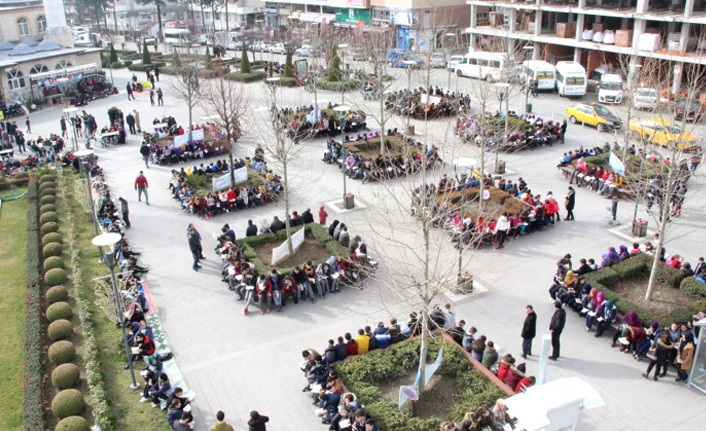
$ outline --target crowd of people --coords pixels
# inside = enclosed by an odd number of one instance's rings
[[[236,242],[236,234],[228,225],[224,225],[215,250],[222,262],[222,281],[228,285],[228,289],[234,291],[240,301],[244,301],[244,315],[248,314],[250,305],[254,303],[260,308],[260,314],[270,313],[274,305],[280,312],[290,297],[296,305],[301,301],[316,302],[316,298],[323,299],[328,294],[338,294],[344,284],[362,289],[362,278],[375,269],[377,263],[370,258],[366,245],[358,234],[352,237],[344,223],[335,220],[329,227],[329,235],[349,251],[350,259],[339,256],[332,256],[316,265],[310,260],[302,265],[295,266],[290,274],[281,274],[276,268],[267,273],[258,274],[253,265],[244,254],[244,248]],[[270,224],[264,217],[259,230],[250,219],[246,233],[246,237],[270,232],[275,233],[286,228],[286,224],[276,216]],[[314,223],[314,216],[309,208],[300,215],[294,211],[289,220],[290,228]],[[319,223],[324,224],[328,215],[323,207],[319,211]],[[198,253],[194,253],[194,266],[198,264]]]
[[[440,117],[447,117],[469,112],[470,110],[470,96],[448,90],[445,91],[437,86],[428,88],[421,87],[410,90],[401,90],[387,94],[385,100],[385,109],[393,112],[401,116],[409,117],[417,119],[434,119]]]
[[[423,168],[432,169],[442,162],[437,147],[432,145],[430,149],[411,138],[405,137],[396,130],[389,130],[387,135],[401,139],[408,147],[397,155],[389,154],[385,155],[381,154],[374,158],[367,158],[351,149],[346,149],[344,145],[332,139],[327,140],[327,150],[324,154],[323,161],[329,164],[337,164],[349,178],[362,180],[363,184],[371,180],[382,180],[400,177],[416,172]],[[372,141],[376,139],[379,145],[380,132],[357,134],[355,142],[352,135],[344,137],[345,142],[375,143]]]
[[[87,105],[91,101],[106,97],[112,94],[118,94],[118,90],[111,83],[107,82],[103,79],[86,78],[82,80],[75,86],[76,94],[72,96],[69,102],[72,106],[78,107]],[[49,89],[47,87],[42,91],[45,98],[51,95]]]
[[[524,114],[520,116],[511,111],[508,115],[515,119],[523,120],[526,127],[524,131],[509,132],[503,139],[503,132],[504,122],[499,120],[505,116],[501,113],[490,114],[486,113],[482,118],[476,115],[468,116],[458,116],[456,132],[464,142],[473,142],[478,146],[485,145],[488,150],[493,150],[497,144],[499,150],[506,151],[510,153],[528,148],[533,149],[543,146],[550,146],[557,142],[564,143],[567,126],[566,119],[561,123],[550,120],[546,121],[531,114]]]
[[[342,133],[356,133],[362,131],[367,131],[366,114],[362,111],[349,109],[344,112],[337,111],[335,115],[322,111],[321,107],[312,105],[293,108],[283,108],[279,109],[273,104],[271,112],[273,126],[283,127],[288,136],[297,143],[302,139],[309,139],[319,137],[332,137]],[[327,109],[336,111],[336,105],[329,103]]]
[[[620,344],[620,352],[631,353],[636,360],[649,359],[649,365],[643,376],[647,378],[654,367],[653,381],[666,376],[669,365],[673,365],[677,373],[676,381],[686,381],[691,367],[694,351],[694,320],[706,317],[706,313],[702,312],[685,322],[673,322],[670,327],[661,328],[658,321],[644,322],[633,309],[620,318],[616,304],[612,300],[606,299],[605,293],[591,286],[586,280],[584,275],[593,271],[608,267],[643,253],[654,255],[655,247],[648,241],[642,246],[634,242],[631,249],[622,244],[618,250],[611,246],[602,256],[598,264],[593,258],[580,260],[579,267],[573,268],[571,255],[567,254],[557,262],[557,270],[549,291],[551,300],[576,312],[580,317],[585,318],[585,331],[596,329],[595,337],[599,339],[608,329],[615,328],[610,347]],[[691,265],[678,255],[674,255],[667,259],[662,255],[662,259],[667,265],[681,270],[686,277],[694,275]],[[702,275],[706,269],[706,264],[701,256],[695,269]],[[655,242],[659,241],[659,237],[655,233]]]

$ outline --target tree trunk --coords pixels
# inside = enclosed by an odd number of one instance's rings
[[[294,251],[292,242],[291,237],[291,229],[289,220],[290,218],[290,209],[288,181],[288,170],[287,168],[288,164],[286,151],[282,151],[283,159],[281,160],[283,167],[283,180],[284,192],[285,214],[285,226],[287,237],[287,245],[290,257],[294,255]],[[280,142],[282,146],[287,145],[283,142]],[[285,137],[281,137],[281,139],[286,139]]]
[[[483,140],[481,140],[480,145],[481,152],[480,161],[480,182],[478,198],[479,198],[479,218],[483,213],[483,202],[484,204],[483,195],[484,185],[483,183],[485,170],[485,156],[486,142]],[[481,104],[481,113],[485,113],[486,104],[484,99]],[[483,127],[479,127],[478,131],[481,135],[481,136],[485,135]],[[471,171],[471,176],[473,174]]]
[[[158,24],[160,36],[162,35],[163,26],[162,19],[161,8],[160,3],[158,0],[156,3],[157,8],[158,20]]]
[[[200,3],[200,8],[202,21],[201,26],[202,24],[202,31],[206,32],[205,21],[205,17],[203,0],[201,0]]]
[[[418,370],[419,379],[418,384],[418,393],[420,394],[425,391],[425,386],[426,370],[425,370],[428,345],[429,332],[428,327],[428,304],[424,304],[421,315],[421,323],[422,327],[420,347],[420,352]]]
[[[230,31],[229,22],[228,10],[228,6],[229,0],[225,0],[225,9],[226,27],[226,31]]]

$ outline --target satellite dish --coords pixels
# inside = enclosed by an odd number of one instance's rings
[[[483,190],[483,198],[484,200],[488,200],[490,198],[490,194],[489,190],[485,189],[487,190]]]
[[[419,399],[419,395],[415,388],[411,387],[405,387],[402,389],[403,393],[407,396],[407,398],[413,401],[417,401]]]

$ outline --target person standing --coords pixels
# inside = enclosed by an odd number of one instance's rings
[[[149,205],[148,198],[147,187],[148,189],[148,182],[144,174],[141,170],[138,176],[135,181],[134,187],[138,192],[138,201],[142,202],[141,201],[141,197],[143,193],[145,196],[146,204]]]
[[[155,66],[153,71],[154,75],[156,78],[157,82],[159,82],[159,78],[160,74],[159,67]]]
[[[128,113],[128,114],[125,118],[126,123],[128,124],[130,133],[132,134],[136,134],[135,123],[135,119],[132,113]]]
[[[27,133],[30,134],[31,134],[31,126],[30,119],[27,115],[26,120]]]
[[[266,431],[266,424],[269,420],[269,417],[260,414],[254,410],[250,412],[250,418],[248,422],[249,431]]]
[[[560,355],[560,336],[564,328],[566,319],[566,313],[560,301],[555,301],[555,311],[551,319],[549,328],[551,332],[552,354],[549,359],[556,361]]]
[[[533,306],[528,304],[526,307],[526,318],[524,322],[522,331],[521,336],[523,340],[522,345],[522,356],[525,360],[529,356],[531,356],[531,350],[533,338],[536,336],[536,322],[537,316],[533,309]]]
[[[22,153],[26,152],[25,138],[22,132],[18,131],[15,138],[16,144],[20,153]]]
[[[565,199],[565,207],[567,211],[567,215],[565,220],[575,220],[573,212],[575,205],[575,189],[569,185],[568,192]]]
[[[154,101],[155,93],[155,92],[153,88],[151,88],[150,91],[149,96],[150,94],[150,101],[152,106],[156,105],[155,104],[155,99]]]
[[[146,140],[143,140],[142,144],[139,150],[143,158],[146,168],[150,169],[149,168],[149,158],[151,151],[150,146],[148,145]]]
[[[155,78],[154,74],[149,74],[149,79],[151,86],[154,86],[155,84]]]
[[[193,259],[192,268],[195,272],[202,267],[199,263],[200,243],[199,239],[197,237],[195,229],[193,227],[188,230],[188,242],[191,253]]]
[[[201,244],[202,240],[202,238],[199,232],[191,222],[187,227],[187,236],[189,235],[189,231],[193,229],[194,231],[199,244],[199,260],[202,260],[206,258],[203,255],[203,249]]]
[[[62,133],[62,137],[67,137],[67,126],[66,121],[64,117],[63,116],[60,120],[60,125]]]
[[[159,106],[163,106],[164,104],[163,93],[161,88],[158,88],[157,91],[158,100],[158,104]]]
[[[319,214],[320,225],[324,225],[326,224],[326,220],[328,216],[328,214],[325,209],[325,205],[321,205],[319,210]]]
[[[216,415],[216,423],[210,427],[209,431],[234,431],[234,428],[232,426],[225,422],[225,415],[223,411],[218,411]]]
[[[126,85],[126,89],[128,101],[133,100],[135,100],[135,98],[133,94],[133,88],[131,83],[129,81]]]
[[[137,132],[137,133],[141,133],[143,131],[141,130],[140,117],[139,112],[136,110],[131,111],[133,112],[135,120],[135,124]]]
[[[129,218],[129,208],[128,203],[124,198],[120,197],[119,197],[121,213],[122,214],[122,218],[127,228],[131,228],[131,224]]]
[[[565,134],[567,130],[567,122],[565,118],[560,127],[560,136],[562,144],[565,143]]]

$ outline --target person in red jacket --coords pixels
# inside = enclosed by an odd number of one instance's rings
[[[351,333],[346,333],[345,336],[346,344],[346,348],[348,356],[357,355],[358,353],[358,346],[356,340],[353,339]]]
[[[529,387],[534,385],[536,381],[536,380],[534,376],[530,376],[528,377],[523,377],[517,385],[515,389],[515,393],[518,394],[523,391],[527,389]]]
[[[526,366],[523,362],[516,367],[510,367],[504,381],[510,388],[514,391],[521,380],[525,377]]]
[[[144,192],[146,203],[149,206],[147,189],[148,187],[148,181],[141,170],[134,183],[134,187],[138,192],[138,201],[142,202],[141,201],[141,197]]]
[[[282,289],[282,306],[286,306],[286,300],[288,296],[293,297],[295,305],[299,302],[296,285],[296,281],[294,279],[290,274],[286,276],[282,277],[281,287]]]
[[[318,213],[321,226],[326,224],[326,220],[328,216],[328,214],[325,209],[324,205],[321,205]]]
[[[510,369],[510,367],[514,365],[515,361],[511,354],[507,354],[500,360],[500,364],[499,366],[497,375],[500,380],[504,381]]]
[[[147,336],[142,333],[138,333],[135,338],[135,341],[133,347],[133,351],[132,362],[135,362],[139,360],[144,356],[146,357],[154,354],[156,349],[154,342]],[[127,369],[130,367],[126,364],[125,369]]]

